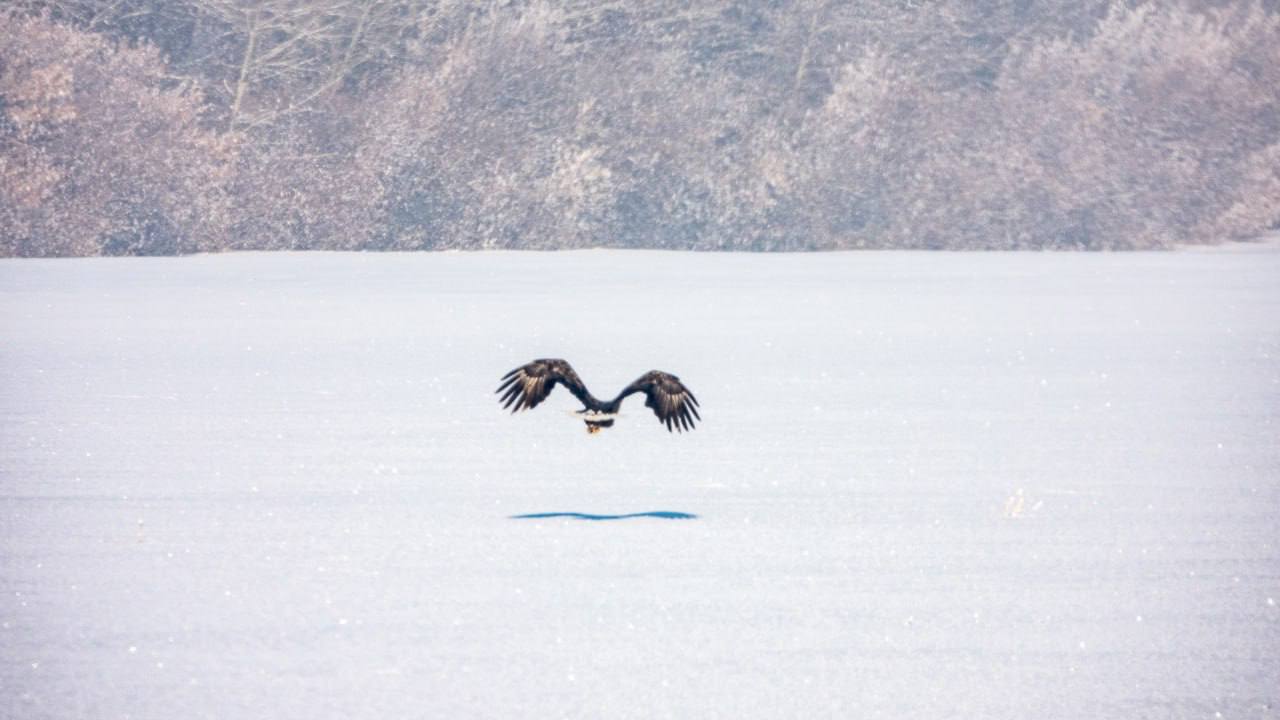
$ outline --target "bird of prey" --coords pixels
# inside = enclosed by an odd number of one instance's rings
[[[657,370],[646,373],[626,387],[613,400],[603,401],[593,396],[570,365],[563,359],[538,359],[516,368],[505,375],[496,393],[503,393],[499,401],[513,412],[535,407],[545,399],[557,384],[564,385],[585,407],[575,413],[583,418],[589,433],[595,433],[613,425],[623,399],[635,393],[644,393],[646,397],[645,406],[651,408],[668,430],[692,430],[695,419],[701,420],[697,410],[698,401],[676,376]]]

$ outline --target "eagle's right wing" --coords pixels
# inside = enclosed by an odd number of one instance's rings
[[[696,420],[701,420],[698,410],[699,403],[690,390],[675,376],[665,372],[655,370],[645,374],[625,388],[620,395],[619,399],[642,392],[646,395],[645,405],[653,410],[659,420],[665,424],[669,432],[673,430],[692,430]]]
[[[562,359],[538,359],[511,371],[504,376],[496,393],[504,393],[500,399],[504,409],[514,406],[512,412],[534,407],[546,399],[556,384],[562,384],[581,401],[585,404],[588,394],[585,386],[570,365]]]

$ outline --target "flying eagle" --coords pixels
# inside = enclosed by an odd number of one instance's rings
[[[597,433],[603,428],[611,427],[623,400],[630,395],[643,392],[646,396],[645,405],[653,409],[659,420],[665,424],[668,430],[692,430],[695,419],[700,420],[697,398],[680,382],[678,377],[662,371],[650,371],[626,387],[613,400],[603,401],[593,397],[570,365],[563,359],[539,359],[512,370],[503,377],[497,393],[504,393],[500,399],[504,409],[514,406],[512,412],[535,407],[547,398],[557,383],[564,385],[583,405],[583,409],[575,412],[585,421],[589,433]]]

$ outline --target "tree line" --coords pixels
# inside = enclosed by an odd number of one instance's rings
[[[254,249],[418,250],[429,249],[636,247],[706,250],[799,250],[861,248],[1012,249],[1141,249],[1255,236],[1280,224],[1280,14],[1275,3],[1250,0],[1212,2],[880,0],[719,0],[691,5],[673,0],[499,0],[485,4],[448,0],[17,0],[0,12],[0,256],[59,256],[186,253]]]

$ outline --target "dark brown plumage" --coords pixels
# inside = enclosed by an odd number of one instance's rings
[[[693,429],[696,420],[701,420],[698,410],[698,401],[676,376],[660,371],[650,371],[628,385],[614,400],[602,401],[594,397],[570,365],[562,359],[539,359],[512,370],[504,376],[497,392],[502,394],[499,401],[514,412],[535,407],[547,398],[557,384],[565,386],[585,407],[580,412],[590,432],[596,432],[602,428],[611,427],[623,399],[635,393],[644,393],[646,397],[645,405],[653,410],[669,431],[676,430],[681,431]]]

